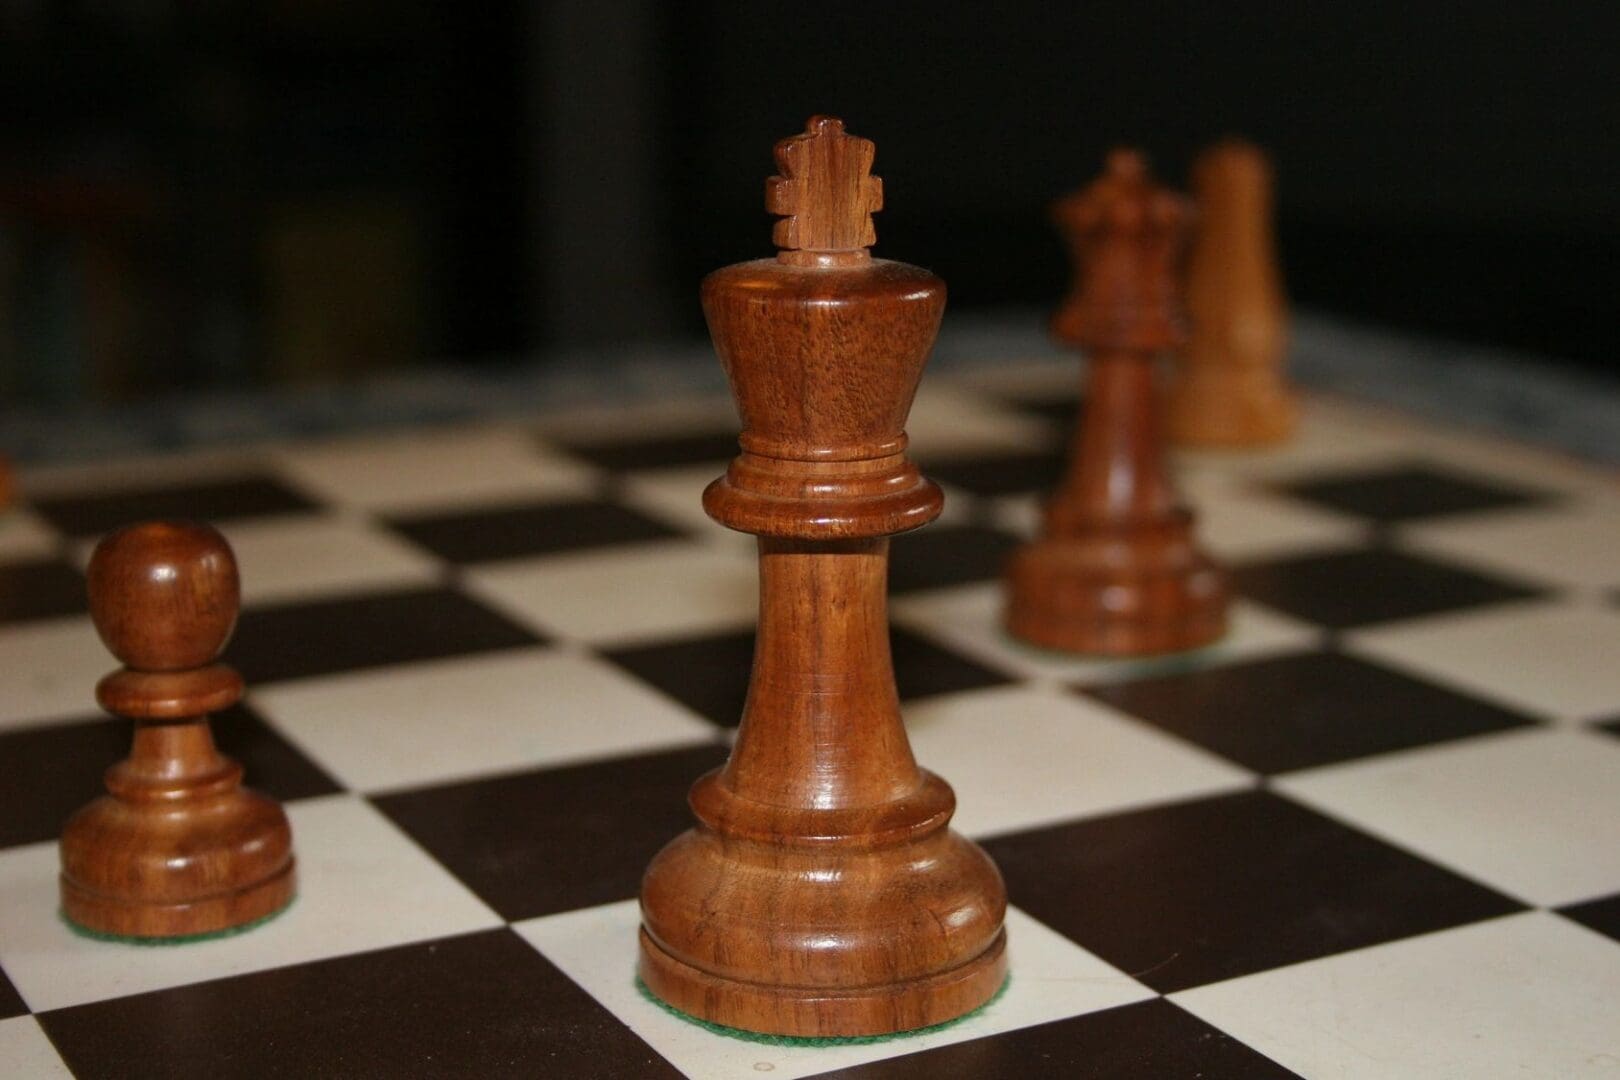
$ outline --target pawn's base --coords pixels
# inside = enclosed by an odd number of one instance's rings
[[[1118,532],[1068,537],[1049,537],[1027,545],[1015,554],[1008,572],[1007,630],[1015,637],[1041,647],[1080,654],[1112,656],[1139,656],[1185,651],[1210,644],[1226,633],[1229,590],[1224,574],[1184,537],[1144,544]]]
[[[100,931],[73,921],[60,907],[58,913],[64,925],[77,935],[92,940],[157,948],[188,945],[196,943],[221,940],[254,932],[260,927],[281,917],[294,906],[297,898],[295,893],[292,900],[259,919],[208,932],[162,937],[123,935]]]
[[[943,1024],[980,1008],[996,995],[1007,978],[1006,931],[999,932],[984,953],[953,969],[911,982],[856,988],[799,987],[745,982],[705,972],[670,955],[642,929],[638,975],[653,995],[674,1009],[707,1023],[754,1033],[808,1038],[892,1035]]]
[[[70,923],[93,934],[119,938],[142,939],[177,939],[212,935],[265,921],[291,903],[297,887],[294,861],[289,859],[279,872],[266,880],[229,892],[177,903],[154,903],[122,899],[95,892],[64,875],[60,878],[62,914]]]
[[[1167,438],[1176,445],[1234,449],[1272,445],[1288,440],[1298,427],[1299,405],[1276,372],[1257,370],[1183,375],[1167,392],[1164,421]]]
[[[84,806],[65,826],[60,842],[62,911],[71,922],[95,932],[135,938],[171,938],[218,932],[261,919],[289,903],[296,887],[290,825],[280,805],[264,795],[242,788],[191,798],[152,798],[141,784],[125,784],[118,765],[108,775],[125,796],[105,795]],[[229,771],[219,783],[235,782]]]

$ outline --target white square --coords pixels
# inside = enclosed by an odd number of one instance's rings
[[[35,513],[19,505],[0,508],[0,560],[17,561],[49,557],[55,553],[58,537],[52,528]]]
[[[1535,506],[1485,514],[1475,514],[1405,528],[1399,536],[1404,546],[1533,583],[1564,587],[1599,589],[1620,586],[1620,505],[1580,504],[1569,506]]]
[[[245,475],[259,475],[264,472],[263,462],[254,448],[239,445],[190,448],[182,451],[130,454],[127,447],[117,446],[94,459],[28,467],[24,480],[25,496],[31,499],[66,496],[75,498],[122,493],[132,488],[188,487],[201,483],[239,479]]]
[[[758,603],[757,560],[751,551],[679,540],[620,547],[608,552],[590,552],[512,560],[471,569],[464,581],[485,602],[545,632],[601,645],[630,643],[674,635],[736,629],[754,624]]]
[[[1612,501],[1616,488],[1612,474],[1554,450],[1505,439],[1489,432],[1477,433],[1440,425],[1426,420],[1422,425],[1410,424],[1410,436],[1426,456],[1450,468],[1470,471],[1488,483],[1521,485],[1528,490]]]
[[[665,391],[652,400],[586,405],[539,418],[534,428],[550,440],[582,446],[598,443],[616,443],[638,439],[655,439],[740,430],[737,408],[728,394],[695,397],[682,395],[672,397]]]
[[[46,720],[83,718],[101,713],[94,696],[98,680],[120,666],[100,641],[88,615],[0,626],[0,670],[6,674],[0,681],[0,730],[24,726]]]
[[[245,606],[282,602],[307,597],[426,584],[438,581],[442,564],[401,539],[361,520],[322,515],[302,515],[228,522],[220,527],[237,557]]]
[[[1012,359],[998,359],[991,365],[979,363],[965,371],[951,373],[944,378],[953,386],[975,394],[987,394],[1014,402],[1060,398],[1067,395],[1078,396],[1084,376],[1084,364],[1077,353],[1065,353],[1044,357],[1038,355],[1039,346],[1050,346],[1043,339],[1035,348]],[[1004,337],[1005,327],[1001,333],[992,336],[992,341]]]
[[[1171,995],[1171,1001],[1304,1077],[1344,1080],[1517,1080],[1530,1077],[1607,1080],[1620,1062],[1620,944],[1546,912],[1529,912],[1310,961]]]
[[[72,1074],[32,1015],[0,1020],[0,1066],[8,1080],[72,1080]]]
[[[1004,671],[1026,678],[1081,683],[1108,681],[1195,669],[1308,648],[1318,642],[1321,631],[1238,599],[1231,606],[1229,631],[1223,639],[1202,649],[1156,657],[1125,659],[1074,655],[1028,645],[1013,638],[1002,628],[1004,593],[1001,582],[993,581],[902,595],[891,602],[894,621]]]
[[[1620,610],[1553,601],[1505,604],[1473,612],[1428,617],[1348,634],[1349,649],[1444,683],[1450,683],[1534,715],[1556,720],[1579,721],[1609,716],[1620,710]]]
[[[546,450],[536,438],[524,431],[497,427],[470,427],[304,444],[279,450],[274,457],[282,472],[329,504],[391,513],[460,509],[511,501],[590,494],[598,474],[586,464]]]
[[[1203,474],[1182,484],[1183,494],[1196,512],[1196,533],[1199,543],[1215,560],[1233,562],[1290,556],[1335,549],[1348,549],[1364,544],[1369,530],[1361,521],[1223,478]]]
[[[1071,819],[1245,788],[1252,782],[1252,775],[1202,750],[1076,694],[1051,687],[1021,685],[937,696],[905,706],[906,724],[918,763],[945,778],[957,792],[958,810],[952,826],[970,835],[984,836]]]
[[[710,463],[653,470],[637,470],[624,475],[618,497],[624,504],[643,511],[657,520],[667,521],[687,531],[697,540],[754,551],[756,547],[756,537],[725,527],[707,516],[702,505],[702,493],[708,485],[723,474],[724,468]]]
[[[1366,541],[1367,527],[1357,520],[1264,492],[1218,472],[1195,473],[1182,487],[1182,498],[1196,513],[1195,531],[1198,544],[1219,562],[1249,560],[1355,547]],[[997,526],[1030,539],[1041,534],[1046,494],[1025,494],[993,498],[991,515]]]
[[[991,523],[1026,540],[1039,536],[1044,523],[1044,512],[1050,493],[1024,493],[1020,494],[986,497]]]
[[[988,1036],[1150,998],[1153,992],[1015,908],[1008,908],[1006,921],[1011,978],[1007,992],[980,1014],[935,1032],[877,1043],[810,1047],[767,1045],[714,1034],[647,1001],[634,984],[638,945],[639,905],[633,900],[519,922],[514,929],[685,1075],[703,1080],[755,1079],[763,1073],[775,1080],[788,1080]]]
[[[1020,413],[988,397],[935,381],[925,380],[919,388],[906,424],[910,455],[925,463],[932,459],[948,459],[979,452],[1041,450],[1051,445],[1056,429],[1050,422],[1038,416]]]
[[[1278,789],[1321,810],[1533,904],[1553,907],[1620,891],[1620,742],[1592,731],[1535,729],[1509,732],[1290,774],[1273,780]]]
[[[350,790],[374,791],[711,740],[716,728],[601,659],[535,647],[280,684],[251,694],[255,708]]]
[[[48,842],[0,851],[0,960],[19,994],[35,1012],[493,927],[502,922],[490,909],[373,808],[356,797],[338,795],[288,804],[299,874],[298,896],[288,909],[264,925],[239,935],[166,947],[95,941],[75,934],[59,919],[58,845]]]
[[[1400,422],[1388,412],[1310,397],[1302,402],[1299,427],[1286,442],[1266,447],[1238,449],[1182,448],[1175,451],[1171,461],[1184,484],[1208,473],[1258,483],[1278,483],[1315,474],[1409,463],[1417,452],[1410,421]]]

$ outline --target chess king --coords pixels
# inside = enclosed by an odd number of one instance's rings
[[[699,823],[654,857],[642,886],[641,978],[654,994],[685,1013],[720,1025],[791,1036],[854,1036],[903,1031],[951,1020],[987,1002],[1005,979],[1005,886],[988,855],[948,828],[956,799],[945,781],[917,767],[901,720],[888,640],[886,585],[890,535],[924,525],[941,512],[942,494],[905,456],[904,422],[944,310],[945,284],[923,269],[871,257],[872,213],[881,207],[881,181],[869,175],[874,144],[847,134],[837,119],[818,117],[775,149],[781,173],[766,184],[778,256],[719,269],[704,282],[702,306],[740,408],[742,454],[704,494],[705,509],[721,524],[759,536],[760,614],[750,690],[734,748],[726,765],[698,780],[688,800]]]

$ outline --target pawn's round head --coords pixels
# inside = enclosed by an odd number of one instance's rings
[[[214,661],[229,639],[239,612],[240,587],[236,561],[226,539],[210,526],[184,522],[150,522],[125,527],[106,536],[96,547],[88,569],[90,607],[94,623],[106,647],[129,669],[151,672],[172,672],[201,667]]]

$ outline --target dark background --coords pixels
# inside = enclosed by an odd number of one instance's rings
[[[879,254],[929,266],[950,282],[954,312],[1052,303],[1068,273],[1045,216],[1051,198],[1090,179],[1111,143],[1134,142],[1178,185],[1198,147],[1235,132],[1270,149],[1278,172],[1279,230],[1288,290],[1299,305],[1464,340],[1534,350],[1554,363],[1603,367],[1613,353],[1620,261],[1620,7],[1611,3],[1062,4],[511,2],[217,2],[8,0],[0,4],[0,393],[24,402],[127,397],[165,389],[350,377],[421,360],[500,365],[573,348],[701,334],[695,283],[710,268],[770,251],[761,191],[773,142],[825,111],[876,142],[888,205],[878,219]]]

